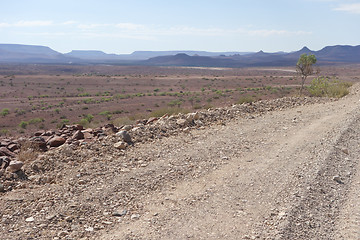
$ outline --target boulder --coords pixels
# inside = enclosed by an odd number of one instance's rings
[[[132,141],[130,136],[128,132],[123,130],[124,131],[121,131],[117,133],[116,132],[116,136],[120,137],[122,140],[128,143],[131,143]]]
[[[15,157],[15,154],[10,151],[10,150],[5,147],[0,147],[0,156],[2,156]]]
[[[35,136],[37,137],[33,137],[29,139],[30,142],[40,149],[40,150],[45,151],[47,150],[47,146],[46,142],[44,138],[40,136]]]
[[[15,160],[16,161],[11,161],[7,169],[6,170],[10,172],[14,173],[20,170],[24,164],[23,163],[23,162]]]
[[[48,145],[50,145],[50,147],[58,147],[62,145],[67,141],[62,137],[54,136],[56,137],[54,137],[50,139],[49,138]]]
[[[7,147],[11,152],[13,152],[19,149],[19,148],[18,144],[14,143],[10,143]]]
[[[82,131],[78,130],[73,134],[72,139],[77,140],[84,139],[84,133]]]

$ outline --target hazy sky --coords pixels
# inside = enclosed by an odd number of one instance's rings
[[[0,0],[0,43],[12,43],[48,46],[57,51],[64,53],[73,50],[101,50],[107,53],[129,53],[136,50],[194,50],[217,51],[256,51],[263,50],[268,52],[297,50],[305,46],[316,51],[328,45],[360,45],[360,0],[176,0],[20,0]]]

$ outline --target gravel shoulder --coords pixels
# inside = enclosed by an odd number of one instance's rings
[[[0,195],[1,229],[0,239],[220,239],[359,239],[359,180],[360,127],[359,114],[360,86],[354,84],[351,94],[337,101],[313,104],[269,112],[249,118],[238,117],[164,138],[137,144],[125,151],[108,151],[110,142],[102,141],[92,149],[81,149],[75,154],[63,147],[50,155],[49,164],[55,161],[63,162],[61,170],[55,171],[56,179],[52,184],[32,185]]]
[[[356,137],[358,126],[359,95],[354,94],[337,102],[305,106],[283,111],[278,111],[250,120],[238,120],[230,122],[226,125],[192,133],[192,139],[185,143],[178,143],[179,148],[171,149],[164,155],[162,164],[168,164],[165,160],[176,159],[176,164],[185,164],[187,159],[197,159],[199,164],[216,160],[223,163],[210,168],[211,164],[199,170],[200,175],[165,185],[162,190],[140,199],[143,205],[140,220],[123,223],[108,233],[103,234],[100,239],[284,239],[358,239],[358,235],[353,235],[349,232],[337,233],[348,227],[353,231],[358,231],[359,222],[358,215],[348,218],[345,214],[352,215],[358,196],[354,191],[348,196],[349,189],[356,189],[356,180],[352,180],[356,173],[354,166],[358,161],[356,157],[360,140]],[[177,137],[166,142],[178,141]],[[335,181],[336,177],[340,178],[341,183]],[[338,222],[339,214],[343,220]],[[343,207],[347,200],[347,209]],[[347,238],[343,238],[341,234],[346,234]]]

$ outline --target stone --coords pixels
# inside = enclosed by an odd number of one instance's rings
[[[13,152],[19,149],[19,147],[16,143],[12,143],[7,146],[7,148],[12,152]]]
[[[92,139],[93,137],[93,135],[89,132],[84,131],[83,133],[84,135],[84,139]]]
[[[333,176],[333,180],[340,184],[342,184],[343,183],[340,177],[341,176],[335,175],[337,176]]]
[[[140,215],[138,214],[132,214],[130,218],[132,219],[130,220],[136,220],[140,218]]]
[[[343,148],[342,150],[341,148],[342,152],[343,152],[348,155],[349,154],[349,150],[347,148]]]
[[[131,143],[132,141],[130,136],[128,132],[124,130],[121,131],[117,133],[116,132],[116,136],[120,137],[121,139],[128,143]]]
[[[5,189],[4,184],[3,186],[0,182],[0,192],[5,192]]]
[[[186,116],[187,121],[190,122],[194,120],[198,120],[200,118],[200,114],[197,112],[195,113],[188,113]]]
[[[121,212],[118,212],[116,211],[112,213],[112,216],[119,216],[117,217],[125,216],[127,214],[127,210],[126,209]]]
[[[15,160],[17,161],[11,161],[7,169],[7,171],[14,173],[20,170],[21,170],[21,169],[23,166],[24,165],[23,162],[19,161]]]
[[[40,150],[45,151],[47,150],[47,145],[45,139],[41,136],[35,136],[37,137],[33,137],[29,139],[30,142],[40,149]]]
[[[24,220],[27,222],[33,222],[35,219],[33,217],[29,217]]]
[[[66,237],[69,233],[66,231],[62,231],[60,232],[59,232],[57,236],[61,238]]]
[[[84,129],[82,125],[78,124],[77,124],[73,126],[73,129],[76,130],[83,130]]]
[[[58,147],[64,144],[67,141],[62,137],[58,137],[56,136],[52,138],[48,141],[48,145],[50,145],[50,147]]]
[[[9,157],[5,156],[1,156],[0,159],[0,170],[2,169],[6,169],[9,165],[11,161],[11,159]]]
[[[129,131],[133,128],[132,127],[131,125],[124,125],[126,126],[122,127],[122,130]]]
[[[185,119],[178,119],[176,122],[178,125],[183,126],[187,124],[187,120]]]
[[[122,150],[127,148],[126,147],[129,145],[125,142],[121,142],[123,141],[119,142],[118,142],[113,145],[114,147],[114,148]]]
[[[44,134],[44,131],[38,131],[34,133],[34,136],[42,136],[40,135]]]
[[[77,140],[84,139],[84,133],[81,132],[83,131],[78,130],[73,134],[72,139]]]
[[[87,227],[86,226],[85,231],[89,232],[93,232],[94,230],[94,228],[92,227]]]
[[[156,117],[152,117],[148,119],[146,124],[149,124],[158,120],[158,118]]]
[[[0,156],[2,156],[15,157],[15,154],[10,151],[10,150],[5,147],[0,147]]]

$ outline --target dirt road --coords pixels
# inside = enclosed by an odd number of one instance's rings
[[[351,94],[338,101],[302,106],[286,110],[269,112],[251,119],[240,118],[173,136],[136,145],[117,157],[115,152],[103,152],[97,157],[89,150],[84,149],[75,156],[64,148],[57,154],[52,155],[51,161],[64,162],[63,168],[57,174],[56,183],[15,190],[2,195],[0,201],[2,215],[0,239],[221,239],[360,239],[360,159],[360,85],[354,85]],[[105,140],[101,147],[109,147]]]
[[[352,94],[336,102],[306,106],[284,111],[278,111],[250,120],[240,120],[229,122],[226,126],[214,127],[201,131],[192,132],[190,136],[174,137],[159,143],[163,147],[154,149],[159,156],[159,161],[152,162],[150,167],[162,175],[168,176],[167,172],[192,164],[201,166],[193,174],[178,181],[163,182],[162,189],[140,197],[142,205],[140,216],[134,214],[132,222],[124,221],[107,233],[101,234],[101,239],[355,239],[360,239],[360,218],[359,191],[360,187],[359,168],[360,143],[359,96],[358,88],[354,87]],[[150,146],[144,146],[143,154],[152,151]]]

